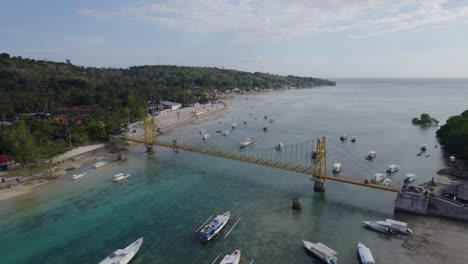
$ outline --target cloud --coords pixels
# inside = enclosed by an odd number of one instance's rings
[[[431,0],[395,0],[391,1],[379,0],[294,0],[288,1],[276,0],[162,0],[156,4],[143,4],[108,10],[83,9],[78,11],[79,15],[103,19],[117,18],[143,22],[183,32],[198,33],[212,33],[223,34],[236,41],[283,40],[319,33],[343,33],[352,37],[375,37],[384,36],[395,33],[458,24],[466,22],[468,18],[468,5],[465,1]]]
[[[100,38],[100,37],[80,36],[69,36],[64,39],[64,40],[66,43],[82,45],[91,46],[98,46],[104,44],[104,39]]]

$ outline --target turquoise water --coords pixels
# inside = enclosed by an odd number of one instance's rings
[[[135,147],[130,150],[129,161],[98,170],[91,170],[85,178],[74,182],[65,177],[53,183],[42,186],[32,193],[8,200],[0,203],[0,247],[1,263],[96,263],[117,248],[126,246],[142,235],[145,239],[139,253],[132,263],[210,263],[220,253],[228,253],[240,248],[244,257],[255,258],[255,263],[319,263],[301,248],[300,239],[323,242],[338,252],[340,263],[357,263],[356,244],[360,240],[371,248],[378,263],[413,263],[415,256],[402,247],[403,239],[391,238],[361,228],[361,220],[395,217],[411,224],[423,219],[407,215],[393,215],[393,203],[395,194],[327,181],[327,192],[323,194],[313,193],[313,183],[304,175],[185,152],[177,153],[160,148],[155,155],[147,156],[143,147]],[[391,163],[400,164],[401,170],[391,178],[400,183],[406,172],[417,173],[417,183],[430,180],[446,159],[439,148],[433,148],[435,127],[423,128],[411,125],[410,119],[426,111],[441,120],[467,109],[468,80],[338,80],[338,86],[299,90],[275,92],[253,96],[243,96],[228,101],[230,108],[220,119],[174,131],[174,135],[184,140],[235,149],[244,136],[254,136],[258,140],[250,149],[271,147],[280,142],[287,144],[309,141],[323,135],[329,139],[329,165],[336,161],[343,164],[343,175],[366,178],[377,169],[382,170]],[[222,213],[228,210],[242,220],[228,238],[219,237],[207,244],[201,244],[194,230],[213,212]],[[116,184],[111,183],[112,175],[119,172],[128,172],[133,175],[126,181]],[[213,131],[229,128],[234,119],[240,127],[226,138]],[[369,167],[361,158],[370,150],[377,150],[377,159]],[[304,209],[300,212],[291,211],[291,203],[294,196],[301,196]],[[341,132],[359,137],[356,144],[338,142]],[[276,118],[267,133],[262,132],[264,114]],[[424,143],[429,145],[430,157],[417,157],[418,147]],[[201,128],[208,129],[212,137],[205,143],[197,132]],[[248,120],[247,126],[240,125],[243,118]],[[250,113],[257,116],[257,120],[250,117]]]

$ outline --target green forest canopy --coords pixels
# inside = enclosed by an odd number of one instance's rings
[[[441,126],[439,130],[436,133],[436,134],[440,141],[450,153],[453,153],[461,155],[466,158],[468,158],[468,109],[460,115],[453,116],[448,119],[445,125]]]

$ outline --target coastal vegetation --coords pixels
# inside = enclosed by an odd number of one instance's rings
[[[412,123],[416,125],[429,125],[433,124],[438,125],[439,121],[436,119],[432,117],[428,114],[426,113],[422,113],[424,114],[421,114],[420,118],[415,117],[415,118],[412,119]]]
[[[70,63],[55,62],[17,57],[13,57],[3,52],[0,56],[0,133],[0,154],[8,154],[22,163],[36,159],[43,159],[64,152],[77,145],[107,141],[110,134],[118,134],[124,131],[129,123],[144,119],[147,114],[147,101],[171,100],[187,105],[199,101],[216,98],[216,91],[222,91],[236,88],[242,90],[296,88],[331,85],[336,83],[327,80],[307,77],[285,76],[257,72],[253,73],[226,69],[202,67],[184,67],[167,65],[157,66],[141,66],[126,68],[101,68],[77,66]]]
[[[468,158],[468,109],[460,115],[450,117],[444,125],[439,128],[436,134],[441,144],[445,145],[446,150],[452,153],[458,154],[463,156],[464,158]]]

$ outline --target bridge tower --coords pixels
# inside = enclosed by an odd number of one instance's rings
[[[314,181],[314,191],[317,192],[325,192],[325,187],[324,185],[327,174],[326,150],[326,143],[325,136],[321,138],[317,139],[316,152],[315,164],[313,170],[312,180]]]
[[[157,136],[157,132],[156,127],[155,120],[154,116],[150,116],[152,117],[148,118],[144,121],[145,129],[145,140],[144,140],[147,150],[148,154],[149,153],[153,152],[153,146],[156,145]]]

